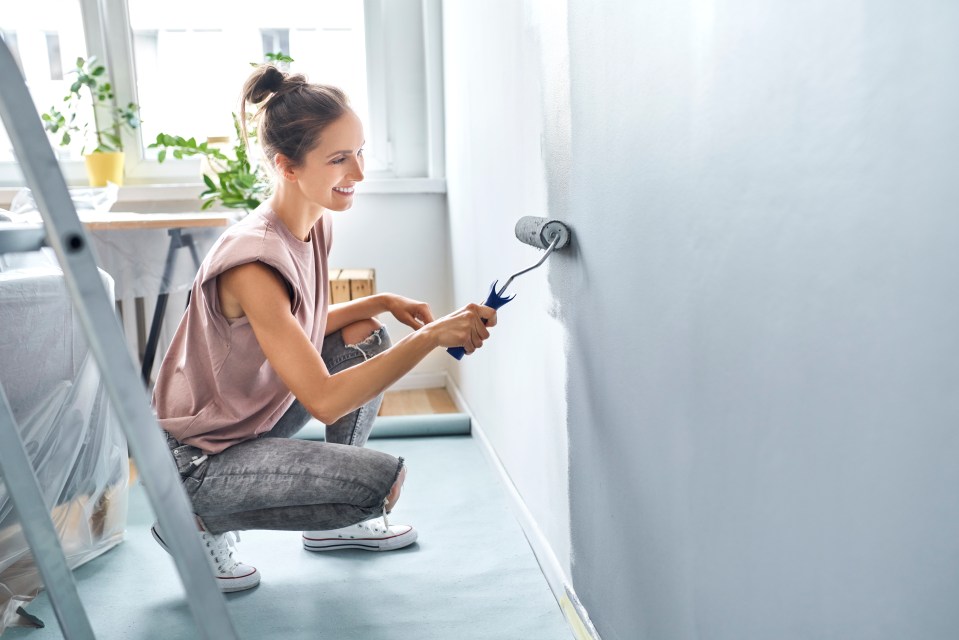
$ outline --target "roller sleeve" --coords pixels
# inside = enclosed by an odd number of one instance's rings
[[[561,222],[540,217],[526,216],[519,219],[515,226],[515,236],[523,243],[542,249],[547,249],[557,235],[560,239],[555,248],[560,250],[568,244],[570,235],[569,228]]]

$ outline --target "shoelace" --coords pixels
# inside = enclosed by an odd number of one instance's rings
[[[210,555],[215,561],[217,570],[222,573],[231,573],[239,563],[234,557],[235,546],[240,540],[239,532],[225,532],[227,533],[216,535],[205,533],[203,535],[203,539],[206,545],[210,550]]]
[[[389,533],[390,529],[386,507],[388,502],[385,498],[382,509],[382,516],[361,522],[355,525],[356,527],[370,531],[375,534],[384,533]],[[380,531],[380,524],[382,521],[382,531]]]

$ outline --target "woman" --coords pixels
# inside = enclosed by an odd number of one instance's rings
[[[375,550],[397,549],[415,542],[417,533],[410,525],[390,525],[386,516],[396,505],[407,472],[402,459],[364,448],[384,391],[437,347],[463,346],[468,354],[480,347],[497,321],[493,309],[473,304],[435,321],[427,304],[391,294],[380,294],[328,307],[327,257],[331,242],[331,213],[351,208],[356,184],[363,180],[363,128],[340,89],[315,84],[267,65],[256,68],[244,87],[241,122],[246,122],[246,102],[259,105],[257,134],[266,158],[276,171],[276,191],[261,207],[222,234],[204,261],[193,285],[190,303],[160,368],[152,400],[197,517],[200,538],[209,550],[211,564],[222,591],[249,589],[260,582],[259,571],[235,560],[232,531],[248,529],[303,530],[304,547],[314,551],[353,547]],[[387,311],[414,331],[394,345],[375,316]],[[327,425],[326,442],[290,439],[312,416]],[[153,535],[165,549],[164,533],[154,524]]]

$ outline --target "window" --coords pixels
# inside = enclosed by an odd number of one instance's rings
[[[45,34],[46,38],[47,50],[50,68],[50,80],[64,80],[63,67],[60,48],[59,38],[59,34],[55,32],[49,32]]]
[[[30,3],[14,3],[6,9],[1,35],[20,62],[40,114],[66,96],[68,73],[77,58],[93,55],[108,62],[119,103],[136,102],[141,107],[142,129],[125,138],[127,184],[200,183],[197,160],[156,162],[156,152],[147,148],[159,132],[201,139],[234,135],[231,114],[237,111],[239,94],[252,62],[262,62],[266,53],[281,52],[294,58],[288,69],[307,75],[310,80],[343,87],[366,128],[367,173],[372,177],[426,177],[432,166],[426,156],[442,144],[428,139],[424,23],[424,5],[439,7],[433,0],[317,0],[311,3],[277,3],[268,8],[252,0],[36,0]],[[21,182],[5,131],[0,130],[0,184],[14,185]],[[78,145],[67,150],[55,147],[69,181],[82,183],[83,172]],[[433,120],[441,126],[441,112]]]
[[[64,66],[70,69],[77,58],[88,56],[83,30],[77,27],[82,24],[80,5],[76,0],[48,0],[41,3],[9,3],[4,9],[4,24],[0,34],[12,53],[27,81],[38,112],[45,113],[55,104],[60,104],[67,91],[63,78]],[[12,164],[14,160],[13,149],[5,128],[0,125],[0,163]],[[55,148],[61,160],[79,156],[80,146],[78,142],[67,149]],[[80,115],[88,119],[92,118],[92,112]]]
[[[142,137],[147,145],[161,132],[202,139],[235,135],[231,112],[237,112],[240,90],[251,69],[249,62],[263,62],[266,54],[280,52],[293,58],[288,70],[306,74],[310,80],[343,87],[362,121],[368,123],[367,83],[363,2],[328,0],[303,5],[299,3],[281,3],[264,12],[261,2],[250,0],[209,0],[200,4],[192,0],[128,0],[137,92],[143,122]],[[368,149],[373,156],[381,155],[374,149]]]

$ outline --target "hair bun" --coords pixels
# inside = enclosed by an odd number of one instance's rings
[[[291,166],[300,166],[305,160],[305,155],[317,145],[325,128],[350,109],[348,98],[342,90],[332,86],[309,83],[303,74],[286,74],[271,64],[263,64],[254,69],[244,85],[239,107],[239,123],[241,140],[246,144],[248,140],[247,123],[251,121],[257,123],[257,140],[271,164],[280,153]],[[247,108],[251,104],[257,107],[251,119],[248,115]]]
[[[291,75],[282,71],[272,64],[262,64],[257,67],[248,80],[245,87],[243,96],[245,100],[253,104],[260,104],[274,94],[281,95],[307,84],[306,78],[299,74]]]

